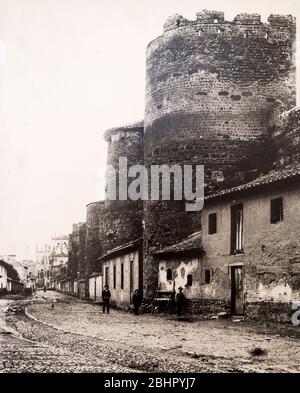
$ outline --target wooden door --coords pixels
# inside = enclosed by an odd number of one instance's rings
[[[235,267],[231,267],[231,310],[234,315],[243,315],[244,313],[244,306],[243,285],[243,273],[242,266],[233,266]]]

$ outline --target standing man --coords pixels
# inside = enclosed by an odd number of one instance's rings
[[[139,315],[139,308],[142,302],[142,299],[140,295],[139,290],[136,289],[133,294],[132,297],[132,302],[134,307],[134,311],[135,315]]]
[[[110,301],[111,293],[108,287],[108,285],[106,285],[105,284],[104,289],[102,292],[103,308],[103,313],[105,313],[105,309],[106,309],[108,314],[110,313]]]
[[[170,294],[169,297],[167,305],[165,309],[164,314],[167,314],[168,311],[170,315],[172,315],[175,308],[175,303],[176,292],[174,288],[173,289]]]
[[[186,298],[183,292],[183,288],[181,287],[179,287],[178,290],[179,291],[176,295],[176,301],[177,315],[178,317],[182,316],[183,311],[186,299]]]

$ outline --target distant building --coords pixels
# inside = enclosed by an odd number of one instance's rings
[[[36,252],[36,260],[38,280],[38,286],[42,287],[46,286],[48,288],[55,287],[55,282],[63,278],[64,278],[64,272],[62,278],[61,275],[65,268],[68,260],[68,236],[56,235],[51,238],[50,244],[46,244],[41,247],[37,247]]]
[[[57,282],[65,278],[66,271],[67,267],[68,257],[68,249],[69,237],[62,235],[57,235],[52,237],[50,245],[51,250],[49,258],[50,266],[50,287],[54,288],[57,286]]]
[[[1,259],[8,264],[14,267],[14,268],[17,272],[19,276],[19,278],[22,284],[26,287],[29,271],[29,266],[25,263],[18,260],[17,259],[16,255],[12,254],[8,255],[4,255],[0,256]]]
[[[8,285],[7,267],[5,263],[4,262],[0,260],[0,293],[5,292],[9,290]]]
[[[43,286],[49,287],[50,285],[50,270],[51,268],[50,263],[50,259],[51,249],[50,245],[44,244],[46,245],[41,246],[37,246],[36,251],[36,257],[37,275],[38,279],[37,282],[37,286],[40,287],[45,287]]]
[[[64,265],[67,263],[68,259],[68,247],[69,237],[67,236],[58,235],[53,237],[52,237],[50,245],[51,251],[50,257],[52,266],[54,266],[52,267]]]
[[[3,260],[3,258],[0,258],[0,294],[3,293],[19,293],[24,292],[24,283],[20,281],[20,278],[17,271],[12,264],[8,263]]]

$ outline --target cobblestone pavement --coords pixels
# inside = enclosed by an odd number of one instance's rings
[[[70,350],[62,345],[58,346],[50,345],[43,341],[26,339],[15,328],[19,322],[23,327],[23,322],[28,320],[22,316],[6,316],[3,310],[11,302],[0,299],[0,373],[5,373],[16,372],[20,373],[27,372],[104,372],[112,372],[116,371],[123,372],[127,372],[131,370],[125,367],[121,367],[114,364],[109,364],[105,359],[91,356],[85,351],[82,353],[76,353],[76,355]],[[27,327],[30,330],[30,321]]]
[[[220,320],[200,321],[191,323],[154,315],[144,315],[136,316],[124,312],[113,310],[110,315],[102,314],[100,306],[81,301],[49,290],[46,294],[40,292],[27,307],[28,316],[6,316],[7,323],[23,338],[32,340],[35,344],[7,335],[0,335],[0,371],[2,361],[2,371],[58,371],[117,372],[136,371],[176,372],[300,372],[300,340],[295,337],[278,335],[270,331],[258,333],[256,327],[245,323],[236,323]],[[260,348],[266,352],[261,356],[253,356],[250,351],[255,348]],[[6,362],[8,358],[13,359],[13,363]]]

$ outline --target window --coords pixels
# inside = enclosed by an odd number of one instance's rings
[[[217,214],[215,213],[210,213],[208,217],[208,233],[211,234],[215,234],[217,231]]]
[[[281,197],[282,198],[278,198],[271,200],[271,223],[275,223],[279,222],[283,220],[283,198]]]
[[[187,277],[187,282],[186,286],[189,287],[187,286],[192,286],[192,282],[193,282],[192,278],[192,274],[188,274]]]
[[[172,280],[172,269],[168,268],[170,269],[167,269],[167,280]]]
[[[105,285],[109,286],[109,267],[106,267],[105,270]]]
[[[234,253],[243,252],[243,204],[239,204],[237,205],[231,206],[231,253]]]
[[[116,289],[116,265],[114,265],[113,268],[113,288]]]
[[[124,289],[124,263],[121,263],[121,289]]]
[[[205,270],[204,275],[205,273],[204,282],[205,280],[205,284],[209,284],[211,279],[211,274],[210,270]]]

